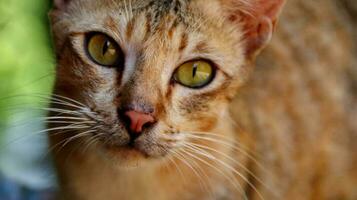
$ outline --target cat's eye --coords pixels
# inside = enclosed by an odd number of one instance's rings
[[[215,71],[214,72],[215,69],[212,63],[204,60],[198,60],[196,61],[190,61],[185,63],[179,67],[177,69],[174,74],[174,80],[179,83],[187,87],[194,88],[200,88],[205,86],[209,84],[213,79]]]
[[[103,66],[107,66],[111,67],[115,66],[121,62],[123,58],[123,53],[117,43],[115,43],[113,39],[106,35],[101,33],[93,33],[95,34],[90,34],[87,38],[87,51],[91,59],[96,63]]]

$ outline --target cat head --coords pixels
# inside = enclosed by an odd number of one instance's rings
[[[108,0],[55,0],[55,5],[50,14],[57,58],[57,73],[54,93],[75,100],[78,107],[67,108],[81,113],[81,117],[86,119],[90,126],[89,131],[83,131],[88,138],[94,137],[98,139],[96,144],[106,155],[120,159],[122,163],[144,161],[165,156],[185,145],[187,141],[197,140],[199,134],[209,133],[226,134],[228,114],[227,109],[237,90],[248,78],[252,62],[261,49],[269,42],[284,0]]]

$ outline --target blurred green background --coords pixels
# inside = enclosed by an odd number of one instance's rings
[[[45,115],[45,113],[32,108],[45,106],[42,98],[34,98],[34,94],[50,94],[52,87],[54,72],[54,58],[52,52],[52,48],[47,14],[51,5],[51,1],[47,0],[0,0],[0,175],[2,174],[13,180],[30,185],[37,185],[41,187],[47,184],[41,180],[35,179],[37,170],[42,170],[38,167],[43,159],[43,152],[40,157],[40,153],[45,147],[46,143],[44,135],[41,140],[30,137],[26,138],[24,135],[44,129],[45,125],[40,121],[30,122],[25,126],[19,125],[17,121],[32,119],[36,117]]]
[[[16,105],[21,104],[31,106],[39,103],[38,99],[34,98],[19,97],[7,98],[10,96],[37,93],[48,93],[51,91],[53,75],[54,61],[52,53],[47,14],[50,5],[50,1],[46,0],[1,0],[0,3],[0,99],[0,118],[1,124],[0,133],[3,137],[4,128],[12,114],[12,109],[5,109],[12,105]]]

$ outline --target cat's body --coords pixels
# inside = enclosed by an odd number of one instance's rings
[[[265,171],[260,171],[260,176],[267,181],[274,180],[274,190],[281,191],[285,199],[308,200],[337,200],[344,199],[353,200],[357,199],[357,146],[355,142],[357,138],[357,129],[356,124],[357,114],[355,86],[357,63],[354,58],[356,41],[347,27],[348,19],[338,14],[343,8],[336,6],[336,1],[305,1],[293,0],[288,2],[280,19],[278,28],[270,45],[257,60],[257,66],[247,87],[241,90],[232,107],[234,119],[246,130],[254,135],[255,146],[262,162],[269,172],[273,172],[270,177]],[[274,199],[272,196],[265,199]]]
[[[110,145],[103,147],[99,136],[93,140],[93,135],[86,140],[72,140],[54,154],[60,180],[61,191],[60,198],[67,200],[152,200],[189,200],[193,199],[232,200],[286,199],[297,200],[357,200],[356,148],[353,142],[356,137],[356,129],[353,124],[355,103],[344,76],[347,70],[343,66],[349,65],[346,53],[351,48],[348,41],[339,43],[329,50],[329,44],[320,39],[320,27],[314,24],[318,17],[305,17],[312,22],[293,26],[298,30],[291,29],[292,21],[299,17],[304,6],[318,12],[317,6],[294,1],[289,2],[272,45],[258,61],[258,66],[252,74],[254,57],[264,45],[264,37],[256,36],[259,40],[242,43],[244,31],[233,27],[236,15],[231,16],[233,24],[224,25],[219,2],[227,5],[226,13],[235,9],[233,5],[244,8],[243,1],[172,1],[100,1],[89,1],[73,0],[66,15],[61,14],[62,10],[54,10],[52,19],[59,63],[54,97],[71,104],[68,108],[54,103],[53,108],[68,109],[85,104],[88,108],[79,115],[89,121],[100,121],[99,126],[111,127],[106,129],[95,126],[93,134],[108,132],[113,135],[100,138]],[[162,133],[170,135],[167,140],[177,141],[178,147],[157,143],[159,136],[146,130],[138,140],[136,148],[145,153],[144,157],[138,150],[116,148],[128,142],[127,134],[115,136],[118,132],[125,132],[121,120],[115,118],[124,102],[130,104],[130,109],[155,104],[155,116],[169,125],[159,124]],[[174,66],[190,59],[205,58],[206,56],[224,67],[225,73],[217,72],[212,88],[191,91],[177,86],[164,87],[171,79],[164,76],[174,69],[160,68],[160,66]],[[105,32],[118,41],[126,56],[124,75],[116,69],[98,67],[86,60],[82,34],[89,31]],[[55,131],[50,136],[52,147],[78,133],[68,135]],[[318,48],[309,54],[306,45],[295,42],[303,40]],[[296,35],[300,28],[310,28],[312,35]],[[197,20],[198,11],[202,9],[209,18]],[[182,139],[193,141],[195,145],[181,147]],[[166,15],[172,11],[177,14],[177,21]],[[259,31],[271,28],[264,22]],[[327,34],[334,35],[336,29],[328,29]],[[179,132],[192,132],[193,135],[183,136]],[[57,95],[68,97],[79,102],[61,98]],[[196,27],[202,35],[194,35]],[[170,147],[177,151],[170,156]],[[350,36],[342,29],[339,34]],[[324,55],[312,55],[323,50]],[[198,9],[196,13],[191,10],[189,15],[187,9]],[[327,12],[331,12],[334,8],[327,6]],[[65,7],[66,1],[56,5]],[[282,1],[271,0],[280,5]],[[186,31],[181,23],[189,27]],[[186,147],[186,152],[178,149]],[[240,12],[252,12],[248,9]],[[127,20],[134,16],[136,20]],[[238,96],[233,97],[238,89]],[[59,115],[53,111],[52,116]]]

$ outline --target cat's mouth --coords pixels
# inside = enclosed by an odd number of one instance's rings
[[[117,155],[124,159],[127,158],[148,158],[149,156],[147,153],[132,145],[120,146],[106,145],[105,147],[109,152]]]
[[[145,160],[158,158],[163,157],[169,152],[171,145],[161,141],[158,141],[154,138],[149,136],[147,137],[141,137],[134,140],[130,140],[126,143],[110,143],[106,142],[102,143],[104,150],[108,152],[112,156],[121,160],[129,160],[138,159]]]
[[[155,163],[159,163],[167,159],[164,159],[168,154],[170,147],[166,146],[162,144],[152,144],[136,142],[134,143],[130,143],[126,145],[112,145],[104,144],[104,152],[108,157],[110,161],[114,161],[113,165],[122,169],[134,169],[139,168]]]

